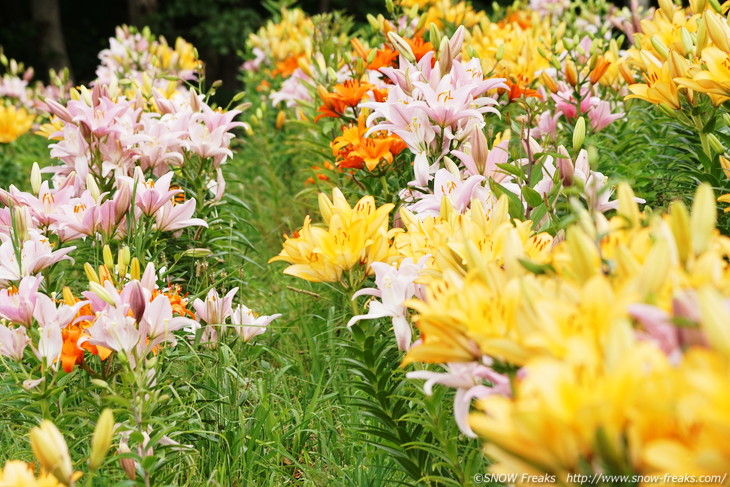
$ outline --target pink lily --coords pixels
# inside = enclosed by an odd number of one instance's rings
[[[460,431],[469,437],[475,438],[476,436],[470,427],[468,421],[468,417],[471,401],[476,398],[482,398],[492,394],[510,395],[511,391],[509,378],[492,370],[490,366],[475,362],[467,363],[450,363],[446,366],[447,372],[443,373],[428,371],[415,371],[406,373],[406,377],[412,379],[425,379],[424,392],[428,395],[432,394],[433,385],[440,384],[457,389],[454,401],[454,415]],[[489,381],[493,386],[484,385],[485,380]],[[488,358],[486,363],[492,363]]]
[[[6,289],[0,290],[0,317],[16,324],[26,327],[31,326],[33,318],[33,313],[39,294],[38,289],[43,279],[43,276],[25,276],[20,282],[16,292]]]
[[[18,361],[22,360],[26,346],[30,343],[30,339],[27,335],[25,327],[9,328],[2,324],[0,324],[0,355]]]
[[[250,309],[244,305],[240,304],[231,312],[231,323],[235,332],[247,343],[256,336],[264,333],[271,322],[282,315],[277,313],[269,316],[259,316]]]
[[[191,226],[203,226],[207,228],[207,224],[204,220],[197,218],[191,218],[196,209],[196,198],[192,198],[181,204],[174,204],[169,201],[159,208],[155,214],[157,231],[173,231],[182,229]]]

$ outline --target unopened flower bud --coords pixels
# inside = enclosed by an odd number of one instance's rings
[[[34,427],[30,432],[30,437],[31,445],[34,455],[43,469],[49,472],[65,485],[69,484],[73,475],[73,468],[67,445],[63,437],[55,425],[48,420],[44,420],[38,427]]]
[[[571,59],[567,59],[565,63],[565,74],[567,82],[571,85],[575,87],[578,83],[578,74],[574,63]]]
[[[542,71],[540,78],[542,82],[546,89],[553,93],[557,93],[559,88],[557,84],[553,78],[546,71]]]
[[[131,260],[130,273],[130,278],[133,280],[139,280],[141,276],[141,268],[140,263],[137,257],[135,257]]]
[[[415,63],[416,59],[414,54],[409,44],[401,37],[397,33],[393,32],[388,32],[388,38],[393,45],[396,50],[407,60],[412,63]]]
[[[714,44],[723,51],[728,52],[730,51],[730,26],[728,26],[726,19],[721,15],[707,9],[704,13],[703,18],[705,22],[708,35]]]
[[[89,283],[89,287],[90,291],[94,293],[98,297],[110,305],[115,306],[116,304],[112,296],[104,287],[97,283],[93,281]]]
[[[113,268],[114,264],[113,257],[111,249],[108,245],[104,245],[102,254],[103,256],[103,261],[105,266],[109,269]]]
[[[574,130],[572,139],[573,147],[573,152],[577,153],[581,147],[585,139],[586,131],[585,119],[583,117],[579,117],[576,123]]]
[[[136,477],[136,465],[134,459],[126,457],[128,458],[120,458],[120,464],[126,475],[128,479],[134,481]],[[126,441],[122,441],[124,442],[120,442],[118,452],[122,454],[131,453],[131,451]]]
[[[182,255],[185,256],[197,258],[202,258],[212,255],[212,250],[205,248],[191,248],[193,249],[188,249],[183,252]]]
[[[498,46],[495,56],[496,61],[500,61],[503,59],[505,50],[505,44],[503,43]]]
[[[120,278],[126,276],[127,270],[131,260],[131,256],[130,251],[128,246],[122,246],[118,251],[117,268],[117,272]]]
[[[84,264],[84,270],[86,274],[87,278],[89,282],[93,282],[99,284],[100,282],[98,275],[94,269],[92,265],[87,262],[85,263]]]
[[[661,40],[657,35],[651,37],[651,43],[658,55],[660,60],[666,61],[669,55],[669,51],[667,47]]]
[[[34,162],[32,166],[30,181],[33,194],[37,195],[39,194],[42,181],[42,177],[41,175],[40,168],[37,162]]]
[[[99,418],[93,434],[91,453],[89,461],[89,466],[91,470],[95,470],[100,467],[111,445],[114,429],[114,417],[111,409],[104,409]]]
[[[280,110],[277,115],[276,120],[275,126],[277,130],[281,130],[283,127],[286,121],[286,114],[284,110]]]
[[[721,154],[725,152],[725,148],[718,138],[712,133],[707,134],[707,138],[710,148],[716,153]]]
[[[86,181],[86,186],[89,191],[91,196],[94,201],[98,203],[100,195],[100,190],[94,178],[91,174],[87,174]]]

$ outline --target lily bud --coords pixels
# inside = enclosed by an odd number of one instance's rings
[[[89,282],[93,282],[97,284],[100,284],[100,280],[97,273],[96,272],[93,267],[92,265],[87,262],[85,263],[84,264],[84,270],[86,274],[86,276]]]
[[[98,297],[110,305],[115,306],[116,304],[113,298],[109,292],[105,288],[99,284],[95,282],[90,282],[89,287],[90,291],[94,293]]]
[[[43,469],[49,472],[65,485],[69,484],[73,475],[73,468],[67,445],[63,437],[55,425],[48,420],[44,420],[38,427],[34,427],[30,432],[30,436],[31,446],[35,456]]]
[[[409,44],[401,37],[397,33],[393,32],[388,32],[388,38],[393,45],[396,50],[407,60],[412,63],[416,62],[415,56]]]
[[[124,246],[118,250],[117,268],[117,272],[120,278],[126,276],[128,267],[131,260],[131,256],[130,251],[128,246]]]
[[[581,147],[585,139],[586,131],[585,119],[583,117],[579,117],[576,123],[573,133],[572,141],[573,145],[573,152],[577,153]]]
[[[453,175],[460,178],[461,174],[459,169],[451,158],[445,156],[443,159],[444,164],[446,169]]]
[[[435,46],[441,44],[442,34],[434,22],[429,25],[429,38],[431,43]]]
[[[69,306],[73,306],[76,302],[72,292],[68,286],[64,286],[62,291],[63,303]]]
[[[120,464],[125,473],[128,478],[133,481],[136,479],[136,466],[135,461],[131,458],[120,458]],[[124,442],[120,442],[118,452],[123,454],[132,452],[131,451],[126,441],[122,441]]]
[[[684,47],[685,51],[684,55],[690,54],[694,54],[694,43],[690,34],[688,30],[683,26],[680,31],[681,38],[682,42],[682,46]]]
[[[660,8],[660,10],[667,20],[671,22],[673,18],[675,10],[675,4],[670,0],[660,0],[658,1]]]
[[[108,269],[112,269],[114,266],[114,262],[112,253],[110,248],[109,245],[104,245],[102,254],[103,256],[103,260],[104,264]]]
[[[472,133],[471,140],[471,155],[477,168],[478,174],[483,174],[486,166],[486,162],[489,154],[488,142],[484,133],[482,130],[475,126]]]
[[[721,15],[709,10],[706,10],[703,16],[709,37],[717,47],[726,52],[730,51],[730,26],[728,26],[726,19]]]
[[[706,9],[707,5],[707,0],[689,0],[690,7],[692,12],[696,14],[700,14]]]
[[[578,83],[578,76],[575,64],[571,59],[567,59],[565,63],[565,70],[564,68],[566,79],[569,84],[575,87]]]
[[[589,75],[590,82],[593,84],[597,84],[604,75],[610,66],[611,62],[607,60],[602,56],[596,58],[596,63]]]
[[[12,217],[12,222],[15,234],[19,241],[24,242],[30,238],[27,223],[30,218],[28,207],[15,207],[12,211],[11,215]]]
[[[139,280],[141,276],[141,268],[140,263],[137,257],[135,257],[131,260],[130,273],[130,278],[133,280]]]
[[[670,204],[670,217],[669,224],[675,240],[679,257],[682,264],[686,262],[691,250],[690,217],[686,206],[680,201],[675,201]]]
[[[40,191],[40,189],[42,182],[42,178],[39,166],[37,162],[34,162],[32,166],[30,181],[33,194],[38,195]]]
[[[558,147],[557,152],[565,157],[556,158],[556,166],[559,170],[562,181],[565,186],[570,186],[573,181],[574,169],[574,165],[572,160],[566,148],[562,145]]]
[[[661,40],[658,36],[651,36],[651,43],[657,53],[661,61],[666,61],[669,55],[669,51],[667,47]]]
[[[283,127],[286,121],[286,115],[285,111],[281,110],[277,114],[275,126],[277,130],[281,130]]]
[[[100,195],[100,190],[94,178],[91,174],[87,174],[86,181],[86,185],[91,195],[93,200],[98,203]]]
[[[114,417],[111,409],[104,409],[99,418],[93,434],[91,453],[89,462],[90,470],[97,470],[101,465],[111,445],[114,429]]]
[[[541,80],[546,89],[553,93],[557,93],[559,88],[557,84],[553,78],[546,71],[542,71],[541,76]]]
[[[698,188],[693,202],[690,220],[690,232],[693,251],[697,254],[704,252],[708,247],[710,238],[716,227],[717,215],[717,210],[714,193],[710,185],[706,184],[701,184]]]
[[[439,50],[439,55],[438,59],[441,73],[443,77],[451,71],[452,63],[453,58],[448,40],[449,39],[445,37],[441,39],[441,44]]]
[[[708,36],[706,23],[703,18],[697,18],[697,26],[698,26],[695,39],[695,53],[701,53],[703,49],[707,46]]]

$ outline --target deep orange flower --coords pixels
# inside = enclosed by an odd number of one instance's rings
[[[61,361],[63,369],[67,373],[71,371],[75,365],[80,365],[83,361],[85,351],[98,355],[103,361],[110,355],[112,351],[104,347],[92,345],[87,342],[83,343],[80,349],[77,344],[79,338],[85,335],[85,330],[92,325],[90,320],[86,319],[78,321],[81,318],[92,318],[94,314],[89,303],[81,307],[69,325],[61,329],[63,341],[61,356]],[[72,306],[81,300],[73,296],[69,288],[65,287],[63,291],[63,300],[65,304]]]
[[[423,56],[429,52],[434,50],[434,46],[431,42],[427,42],[421,37],[415,37],[412,39],[404,39],[409,45],[416,59],[416,61],[420,61]]]
[[[526,30],[532,27],[532,23],[529,11],[525,10],[518,10],[505,17],[505,18],[498,22],[498,26],[503,26],[514,23],[518,24],[522,30]]]
[[[283,60],[276,63],[276,67],[272,73],[273,77],[279,75],[284,78],[287,78],[293,74],[295,70],[299,67],[299,59],[303,57],[303,55],[292,55]]]
[[[394,66],[397,59],[398,55],[397,51],[386,46],[383,49],[377,50],[376,54],[374,58],[367,66],[367,70],[378,70],[383,67],[387,67]]]
[[[368,91],[375,87],[371,83],[358,80],[353,80],[351,79],[342,84],[338,84],[334,87],[334,91],[345,105],[351,107],[356,107]]]
[[[510,101],[524,97],[524,98],[528,98],[532,97],[536,98],[543,99],[543,96],[537,91],[526,86],[527,85],[526,80],[519,79],[517,83],[507,80],[505,82],[509,88],[509,97]]]
[[[364,117],[360,117],[357,124],[343,127],[343,135],[336,138],[330,145],[337,160],[337,167],[344,168],[361,169],[366,166],[372,172],[382,161],[391,164],[395,155],[399,154],[407,146],[400,137],[393,135],[387,135],[384,131],[373,134],[369,137],[365,137],[366,130]]]
[[[328,92],[321,84],[318,88],[319,95],[324,104],[317,110],[321,113],[315,118],[315,122],[324,117],[340,118],[344,113],[347,107],[356,107],[361,101],[368,91],[374,88],[372,84],[358,80],[348,80],[343,83],[335,85],[333,92]]]

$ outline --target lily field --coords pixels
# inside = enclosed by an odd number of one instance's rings
[[[204,61],[190,42],[120,25],[100,55],[94,82],[74,84],[65,70],[39,76],[19,59],[0,58],[0,487],[121,486],[337,486],[730,485],[730,167],[730,2],[691,0],[688,7],[661,0],[658,8],[618,7],[603,0],[538,0],[482,10],[468,3],[448,0],[386,0],[384,11],[360,23],[340,12],[311,15],[294,6],[271,8],[270,18],[241,46],[240,91],[223,103],[220,92],[238,89],[204,77]]]

